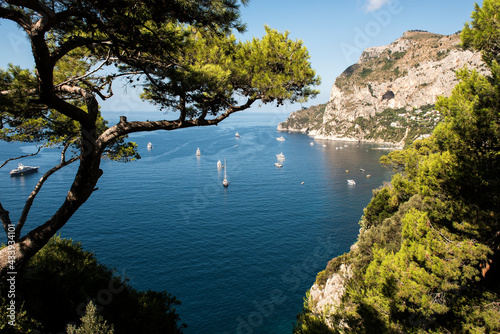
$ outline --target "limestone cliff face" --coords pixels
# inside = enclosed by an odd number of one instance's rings
[[[330,325],[328,317],[324,316],[339,305],[345,292],[345,288],[348,280],[352,277],[352,273],[350,267],[342,264],[338,270],[328,278],[325,284],[321,286],[317,283],[312,286],[309,292],[309,300],[308,302],[311,307],[311,311],[317,316],[322,318]]]
[[[308,111],[298,111],[291,114],[288,120],[279,125],[278,131],[299,131],[307,133],[317,139],[347,140],[398,143],[409,133],[414,137],[424,134],[408,131],[413,127],[422,127],[414,122],[412,112],[424,106],[434,106],[439,95],[449,96],[457,81],[455,71],[465,66],[485,73],[486,69],[480,54],[460,48],[460,38],[458,34],[447,36],[418,31],[410,31],[389,45],[369,48],[364,51],[358,62],[345,70],[336,80],[332,88],[329,102],[325,105],[322,120],[318,121],[319,115],[315,115],[316,119],[310,122],[306,121]],[[395,127],[404,128],[396,134],[386,135],[387,124],[376,120],[377,116],[388,109],[395,110],[391,124]],[[368,119],[377,123],[369,126],[362,119]],[[432,125],[426,132],[432,132]],[[297,119],[302,119],[300,123],[296,122]]]

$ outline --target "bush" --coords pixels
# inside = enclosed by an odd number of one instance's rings
[[[16,276],[16,305],[25,305],[19,312],[24,312],[22,326],[16,333],[27,333],[31,330],[43,328],[43,332],[64,332],[68,324],[77,324],[85,312],[85,308],[89,301],[93,299],[100,314],[110,324],[114,324],[115,334],[126,333],[181,333],[185,325],[180,323],[180,319],[174,307],[180,303],[177,299],[164,291],[159,292],[151,291],[144,292],[138,291],[129,285],[127,279],[117,276],[114,270],[98,262],[94,254],[83,249],[81,243],[56,236],[40,251],[30,261]],[[2,296],[0,302],[4,305],[9,302],[5,298],[8,287],[1,285],[0,290]],[[5,325],[0,322],[0,328]],[[5,317],[1,317],[3,322]]]

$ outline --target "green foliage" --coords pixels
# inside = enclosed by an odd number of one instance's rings
[[[466,23],[462,31],[461,36],[462,42],[464,46],[475,50],[482,51],[483,59],[489,66],[492,66],[495,60],[498,64],[500,61],[500,55],[497,42],[500,40],[500,29],[497,29],[500,25],[498,14],[500,11],[500,2],[497,0],[483,0],[481,8],[476,2],[474,11],[472,14],[472,22]]]
[[[498,270],[500,242],[498,231],[500,227],[500,202],[498,194],[500,187],[500,82],[499,67],[497,61],[500,51],[494,47],[500,38],[497,15],[500,8],[500,1],[484,0],[482,9],[477,5],[472,26],[467,25],[462,36],[469,46],[482,49],[492,74],[486,78],[474,71],[460,70],[456,73],[460,81],[448,98],[440,98],[436,107],[445,118],[429,138],[415,142],[404,150],[393,152],[381,159],[382,163],[392,166],[395,172],[390,185],[374,192],[374,197],[365,210],[358,240],[350,252],[342,256],[355,276],[349,281],[341,304],[329,316],[334,332],[364,333],[369,330],[384,333],[495,333],[500,331],[500,290],[498,286],[500,275]],[[326,270],[321,279],[326,280]]]
[[[91,300],[87,305],[85,315],[81,319],[82,323],[78,328],[74,325],[68,325],[67,330],[67,334],[113,334],[114,332],[113,325],[108,325],[106,321],[103,317],[99,315],[96,307]]]
[[[396,60],[403,58],[406,53],[406,51],[401,51],[403,52],[394,52],[391,54],[391,58],[394,58]]]
[[[266,35],[261,39],[254,38],[250,41],[243,43],[237,55],[242,62],[235,64],[243,71],[239,75],[248,80],[251,80],[252,96],[257,97],[265,103],[275,101],[280,105],[286,100],[293,102],[301,102],[306,101],[308,97],[317,95],[319,91],[309,88],[320,83],[320,79],[310,67],[309,61],[310,57],[301,40],[292,41],[288,37],[290,32],[281,33],[266,26]]]
[[[360,74],[362,78],[365,78],[370,75],[373,71],[373,69],[369,68],[363,68]]]
[[[23,333],[42,328],[44,332],[59,332],[66,329],[67,324],[78,323],[80,318],[84,315],[86,306],[91,299],[104,320],[109,324],[113,324],[115,333],[181,333],[185,325],[181,324],[175,307],[181,303],[165,291],[159,292],[150,291],[144,292],[138,291],[129,285],[125,277],[116,276],[115,271],[98,262],[93,253],[83,250],[82,244],[56,236],[39,252],[31,260],[27,265],[16,277],[16,305],[22,305],[17,323]],[[2,303],[6,303],[6,286],[0,286]],[[87,312],[86,319],[91,319],[92,315]],[[84,324],[81,329],[89,327]]]
[[[348,260],[348,255],[347,253],[333,259],[328,262],[326,269],[318,273],[316,277],[316,283],[320,286],[324,286],[326,282],[331,276],[331,275],[339,269],[341,265],[347,262]]]
[[[0,317],[0,332],[7,334],[38,334],[42,328],[42,326],[39,322],[32,318],[28,315],[26,310],[24,304],[20,305],[16,303],[16,309],[14,317],[10,319],[11,310],[9,309],[10,305],[9,300],[2,298],[0,298],[1,301],[0,310],[2,317]],[[14,322],[10,322],[14,320]]]
[[[293,112],[289,118],[281,124],[285,129],[290,128],[299,129],[307,126],[312,129],[318,127],[320,127],[323,123],[323,117],[327,104],[320,104],[306,108]]]
[[[176,61],[179,65],[166,68],[164,74],[169,77],[168,81],[147,85],[142,97],[149,100],[167,110],[180,111],[190,117],[198,117],[206,113],[216,115],[231,104],[236,104],[236,95],[268,103],[276,101],[280,105],[286,100],[292,102],[303,102],[319,93],[308,87],[320,84],[320,80],[310,66],[308,53],[301,41],[293,41],[288,38],[289,32],[281,33],[266,26],[266,35],[261,39],[254,38],[251,42],[238,42],[233,35],[225,36],[196,33],[187,27],[189,34],[184,48],[178,52]]]
[[[296,316],[297,321],[294,323],[293,330],[293,334],[329,334],[333,333],[329,327],[325,324],[325,319],[314,314],[310,310],[311,308],[309,304],[309,294],[308,292],[305,299],[304,297],[304,305],[301,312]]]

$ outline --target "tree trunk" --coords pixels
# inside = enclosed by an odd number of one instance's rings
[[[83,143],[80,158],[80,165],[72,185],[68,193],[64,202],[53,216],[43,224],[34,229],[14,244],[10,241],[8,246],[0,250],[0,276],[4,275],[8,272],[16,272],[54,236],[59,229],[62,228],[71,217],[78,209],[91,195],[102,173],[100,166],[102,148],[95,145],[96,141],[96,131],[83,130],[82,135]]]

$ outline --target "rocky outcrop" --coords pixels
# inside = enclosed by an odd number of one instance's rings
[[[342,264],[338,270],[330,277],[327,280],[325,284],[321,286],[317,283],[312,286],[309,292],[309,299],[308,304],[311,305],[311,311],[316,315],[320,317],[329,314],[330,311],[339,305],[344,294],[347,281],[352,277],[352,273],[350,267],[344,264]],[[324,317],[325,320],[328,324],[329,318]]]
[[[464,67],[486,73],[486,68],[481,59],[481,55],[461,48],[459,34],[447,36],[418,31],[410,31],[389,45],[369,48],[363,52],[358,62],[345,70],[336,80],[332,88],[329,101],[325,106],[321,121],[305,122],[307,111],[297,111],[291,114],[288,120],[279,125],[278,131],[301,131],[319,139],[369,141],[373,142],[400,143],[405,133],[413,136],[412,140],[426,133],[411,131],[400,131],[389,136],[384,135],[384,129],[389,129],[388,125],[376,120],[377,124],[368,126],[362,119],[373,121],[383,112],[393,118],[389,124],[398,122],[403,127],[412,128],[423,127],[417,122],[411,122],[412,112],[424,106],[434,106],[439,95],[449,96],[453,88],[458,82],[454,71]],[[303,119],[301,124],[290,121],[296,119]],[[387,110],[394,110],[392,116]],[[372,135],[375,130],[378,135]]]

